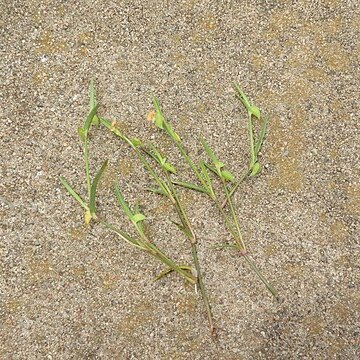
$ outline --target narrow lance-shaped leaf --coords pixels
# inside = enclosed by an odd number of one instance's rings
[[[82,127],[78,127],[78,134],[82,142],[85,142],[85,133],[83,128]]]
[[[133,214],[126,202],[123,196],[117,183],[116,182],[114,186],[115,194],[119,204],[129,219],[131,220],[133,216]]]
[[[206,193],[206,190],[202,187],[198,185],[191,183],[177,180],[173,180],[172,183],[176,185],[177,185],[193,190],[204,193]]]
[[[164,129],[163,125],[164,121],[164,118],[161,111],[158,100],[157,99],[155,96],[152,96],[152,100],[155,111],[155,124],[158,128],[163,129]]]
[[[91,215],[94,216],[95,214],[96,206],[95,201],[96,191],[98,184],[99,181],[101,177],[105,171],[108,163],[108,160],[105,160],[100,169],[97,173],[92,183],[90,193],[90,200],[89,204],[90,210]]]
[[[123,240],[131,244],[132,245],[137,247],[143,250],[145,249],[137,240],[133,238],[129,235],[123,231],[104,221],[100,220],[101,223],[115,233]]]
[[[267,124],[269,117],[268,115],[263,122],[262,126],[260,130],[258,139],[255,146],[255,155],[257,156],[260,150],[263,143],[264,138],[266,133],[267,128]]]
[[[239,99],[243,104],[248,112],[248,113],[253,115],[259,119],[261,115],[260,110],[259,108],[251,104],[249,100],[245,94],[240,88],[238,84],[234,84],[235,90],[237,91]]]
[[[224,164],[218,160],[211,148],[209,146],[203,138],[200,139],[200,140],[207,154],[212,161],[216,169],[216,171],[217,175],[221,177],[221,168],[224,167]]]
[[[90,82],[90,111],[94,108],[96,104],[94,90],[94,83],[92,79]],[[99,119],[97,115],[94,115],[92,122],[94,125],[99,126]]]
[[[60,177],[60,181],[67,191],[75,200],[79,202],[82,207],[86,210],[88,210],[88,206],[87,205],[82,199],[74,190],[69,184],[64,177]]]
[[[234,84],[234,86],[237,92],[238,92],[238,96],[240,100],[246,108],[246,109],[248,112],[251,105],[250,101],[248,99],[245,94],[241,89],[238,84]]]
[[[94,106],[90,112],[85,122],[84,127],[84,131],[86,137],[90,128],[90,126],[94,117],[95,116],[99,106],[98,104]]]

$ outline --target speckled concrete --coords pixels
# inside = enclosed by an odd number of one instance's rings
[[[250,3],[231,1],[28,1],[3,1],[1,15],[1,125],[0,359],[17,359],[354,359],[359,359],[359,210],[359,10],[356,1],[257,1]],[[117,122],[130,135],[161,142],[172,160],[186,175],[186,168],[170,144],[145,118],[151,106],[149,94],[153,91],[158,95],[165,113],[195,156],[201,150],[195,135],[203,134],[234,173],[239,173],[247,159],[246,116],[234,97],[231,87],[233,81],[239,82],[250,98],[270,116],[268,135],[261,160],[265,167],[261,176],[248,182],[236,193],[235,200],[248,247],[257,264],[278,289],[281,299],[275,302],[240,258],[228,251],[214,251],[212,245],[230,240],[215,207],[200,195],[185,194],[185,200],[200,241],[200,256],[218,330],[218,340],[210,340],[200,296],[174,275],[155,283],[151,281],[162,266],[123,243],[99,226],[85,228],[81,210],[59,185],[58,176],[64,175],[80,192],[84,193],[82,149],[76,131],[88,110],[88,82],[94,78],[102,115]],[[116,176],[129,203],[141,202],[148,219],[148,232],[179,261],[190,261],[190,253],[186,242],[168,220],[174,217],[167,202],[142,190],[151,183],[129,150],[103,130],[97,130],[91,137],[91,164],[93,171],[107,157],[111,163],[99,191],[99,209],[103,215],[131,232],[130,226],[115,204],[110,187]]]

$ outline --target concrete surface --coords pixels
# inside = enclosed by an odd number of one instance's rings
[[[1,13],[1,123],[0,359],[359,359],[359,354],[359,98],[359,9],[356,1],[181,1],[5,1]],[[202,133],[234,173],[239,174],[247,158],[246,116],[234,97],[230,83],[238,81],[254,103],[271,116],[268,135],[262,154],[265,169],[261,176],[244,184],[235,197],[246,242],[258,265],[277,288],[281,297],[279,302],[274,301],[240,258],[228,251],[214,251],[212,246],[230,239],[216,209],[200,195],[185,194],[185,200],[200,240],[200,256],[218,330],[218,341],[210,340],[200,296],[174,275],[155,283],[151,282],[161,267],[156,261],[130,248],[99,226],[85,228],[82,211],[60,186],[58,178],[62,174],[84,195],[82,148],[76,132],[88,110],[88,85],[91,78],[95,81],[102,115],[115,120],[129,135],[160,142],[175,164],[186,173],[186,168],[173,148],[145,118],[151,107],[149,92],[156,92],[167,116],[188,145],[191,154],[203,154],[195,136]],[[93,172],[105,158],[109,158],[110,168],[100,187],[99,209],[103,215],[128,230],[133,231],[115,204],[110,187],[117,175],[128,202],[140,201],[148,218],[148,230],[178,261],[191,261],[187,243],[168,220],[175,218],[167,202],[143,190],[151,183],[127,148],[103,130],[93,132],[91,143],[91,167]]]

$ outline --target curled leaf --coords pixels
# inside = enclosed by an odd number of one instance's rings
[[[250,176],[255,176],[261,172],[261,166],[259,162],[257,162],[253,165],[252,170]]]
[[[141,221],[145,220],[146,217],[142,214],[141,213],[137,213],[133,215],[131,219],[134,223],[137,223]]]
[[[221,176],[224,180],[229,181],[233,181],[234,179],[234,177],[231,172],[227,170],[223,170],[222,172],[221,170]]]
[[[170,163],[166,162],[163,165],[164,169],[170,172],[175,174],[176,172],[176,170]]]
[[[261,113],[260,114],[260,109],[258,107],[254,106],[250,106],[248,110],[248,112],[255,116],[256,118],[260,119]]]
[[[141,140],[137,139],[139,138],[134,138],[131,140],[132,144],[136,147],[138,147],[142,146],[142,144]]]

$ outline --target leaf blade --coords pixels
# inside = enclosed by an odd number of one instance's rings
[[[96,191],[98,184],[99,181],[106,169],[108,162],[108,160],[105,160],[102,165],[100,169],[97,173],[92,183],[90,191],[90,197],[89,206],[91,215],[94,216],[95,214],[96,206],[95,201]]]
[[[89,209],[87,205],[83,200],[75,191],[69,184],[65,178],[63,177],[59,177],[60,181],[67,191],[75,200],[79,202],[82,207],[86,210],[88,210]]]

